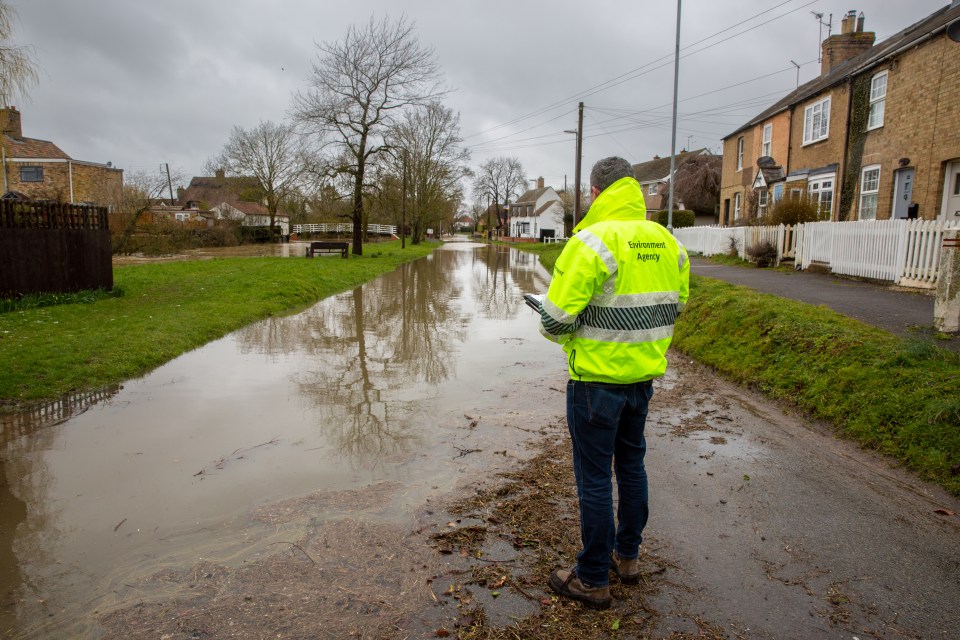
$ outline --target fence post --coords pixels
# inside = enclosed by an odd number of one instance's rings
[[[940,256],[938,280],[934,312],[934,326],[937,330],[945,332],[955,332],[960,331],[960,229],[948,229],[944,231],[942,249]]]

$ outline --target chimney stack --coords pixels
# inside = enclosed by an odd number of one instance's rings
[[[21,115],[15,106],[11,106],[0,109],[0,124],[2,124],[2,133],[10,136],[14,138],[22,138]]]
[[[873,45],[876,37],[874,32],[863,32],[864,16],[862,12],[858,16],[856,10],[850,10],[841,21],[841,33],[827,38],[822,44],[821,76],[827,75],[832,69],[870,49]]]
[[[542,177],[538,177],[537,182],[537,188],[539,189],[543,189],[544,187],[544,178]]]

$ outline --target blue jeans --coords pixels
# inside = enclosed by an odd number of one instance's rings
[[[606,586],[609,582],[610,553],[615,549],[620,557],[627,559],[637,558],[644,528],[648,518],[648,489],[644,458],[646,450],[644,431],[649,402],[653,394],[652,381],[624,385],[583,382],[570,380],[567,386],[567,420],[572,443],[574,472],[579,496],[582,549],[577,556],[577,574],[582,581],[594,586]],[[616,525],[614,521],[612,479],[613,471],[617,476],[618,498]]]

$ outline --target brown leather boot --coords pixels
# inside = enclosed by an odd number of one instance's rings
[[[620,557],[615,550],[611,556],[611,569],[618,577],[621,583],[631,585],[638,584],[640,576],[639,563],[638,558],[632,559],[627,559]]]
[[[611,601],[609,586],[596,587],[587,585],[581,581],[574,571],[562,570],[556,570],[550,575],[549,585],[554,592],[561,596],[582,602],[585,606],[596,609],[606,609],[610,607]]]

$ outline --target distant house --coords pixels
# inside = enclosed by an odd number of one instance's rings
[[[178,203],[183,211],[211,211],[217,220],[235,220],[248,227],[270,227],[270,213],[266,206],[256,201],[259,195],[255,181],[251,178],[237,177],[226,177],[222,171],[218,171],[214,176],[201,176],[193,178],[187,188],[179,191]],[[278,211],[274,223],[280,230],[281,235],[290,235],[290,221],[289,216]]]
[[[670,157],[655,156],[652,160],[633,165],[634,176],[641,186],[649,217],[651,213],[666,210],[669,204]],[[702,148],[690,152],[683,150],[678,153],[674,161],[674,168],[675,172],[686,161],[696,156],[703,155],[710,155],[709,150]],[[696,224],[701,225],[716,224],[715,216],[697,216]],[[674,208],[679,209],[686,208],[675,197]]]
[[[541,176],[537,181],[537,188],[529,190],[519,197],[516,202],[509,204],[508,221],[508,235],[514,238],[543,240],[545,238],[559,237],[563,235],[563,209],[559,195],[553,188],[544,186],[544,180]]]
[[[53,142],[22,136],[21,113],[14,106],[0,108],[0,115],[3,176],[3,193],[15,192],[32,199],[49,200],[74,204],[93,204],[112,207],[119,202],[123,185],[123,171],[114,167],[109,163],[103,164],[73,159]]]
[[[472,216],[468,213],[459,213],[453,222],[454,228],[458,232],[473,231],[474,229],[474,221]]]
[[[823,40],[821,74],[805,83],[725,137],[721,189],[721,225],[737,225],[775,206],[780,200],[804,198],[815,204],[823,220],[881,220],[913,217],[960,221],[960,109],[960,44],[949,39],[947,27],[960,19],[960,2],[955,1],[875,45],[875,33],[864,30],[865,15],[852,10],[842,19],[841,32]]]
[[[258,203],[252,202],[240,201],[233,203],[222,202],[210,209],[218,220],[223,219],[239,221],[244,227],[270,227],[270,213],[266,207]],[[290,225],[289,216],[277,214],[274,219],[274,225],[280,228],[280,233],[285,236],[290,234]]]

